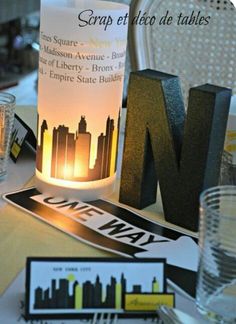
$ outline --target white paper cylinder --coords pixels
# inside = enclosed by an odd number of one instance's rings
[[[120,4],[102,1],[62,0],[41,0],[41,7],[40,48],[38,100],[38,139],[36,173],[36,186],[40,191],[67,197],[76,197],[82,200],[90,200],[98,198],[111,192],[115,179],[119,121],[119,117],[121,105],[128,23],[128,6]]]

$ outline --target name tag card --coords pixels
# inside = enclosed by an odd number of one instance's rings
[[[21,152],[26,142],[35,150],[36,150],[36,138],[33,132],[18,115],[15,114],[15,116],[13,128],[11,141],[10,156],[12,160],[16,163]]]
[[[131,259],[65,258],[27,258],[26,285],[26,319],[30,320],[37,319],[62,319],[93,318],[94,314],[116,314],[120,317],[130,317],[157,316],[156,311],[162,305],[174,306],[174,295],[166,293],[165,259]]]

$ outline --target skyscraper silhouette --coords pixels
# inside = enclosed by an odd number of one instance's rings
[[[78,126],[78,130],[76,134],[75,149],[75,159],[74,174],[75,178],[87,178],[89,174],[90,153],[91,143],[91,135],[87,130],[87,124],[85,118],[85,116],[81,116],[81,119]]]
[[[96,179],[102,179],[103,172],[105,160],[105,151],[104,153],[105,147],[105,137],[103,133],[100,133],[102,134],[98,137],[97,146],[97,155],[94,168],[92,171],[92,177]]]
[[[111,155],[113,138],[114,124],[114,120],[109,117],[108,117],[106,125],[106,129],[105,146],[105,152],[104,150],[105,156],[105,163],[103,173],[102,179],[110,176],[110,171]]]
[[[93,303],[95,307],[101,308],[102,306],[102,285],[100,281],[99,276],[96,277],[96,278],[94,290],[94,303]]]
[[[116,279],[113,277],[111,277],[111,281],[109,285],[107,285],[106,292],[106,301],[105,303],[107,308],[115,308],[115,300],[116,284]]]
[[[139,294],[143,291],[141,289],[141,285],[133,285],[133,293]]]
[[[43,122],[41,126],[40,135],[40,144],[41,145],[37,146],[36,165],[37,169],[41,172],[42,172],[43,162],[43,157],[44,139],[44,134],[47,129],[48,131],[48,128],[46,120],[43,120]]]
[[[116,154],[115,167],[114,172],[116,172],[117,168],[117,160],[118,154],[119,140],[120,128],[121,116],[121,112],[119,111],[117,126],[117,132],[116,147]]]
[[[50,303],[52,308],[56,308],[57,306],[57,294],[56,285],[56,281],[54,278],[51,283],[51,293],[52,297],[51,299],[51,303]]]
[[[5,141],[4,142],[5,132],[5,114],[4,110],[0,110],[0,147],[1,151],[5,152],[4,151]]]
[[[159,291],[159,283],[156,278],[157,277],[154,277],[152,283],[152,292],[154,293],[158,293]]]
[[[59,282],[59,288],[57,294],[57,304],[58,308],[69,308],[69,281],[66,279],[60,279]]]
[[[73,308],[78,309],[82,309],[83,305],[83,289],[78,282],[79,281],[75,281],[73,285]]]
[[[94,288],[93,284],[89,281],[86,281],[83,285],[83,308],[92,308],[93,304],[94,292]]]
[[[121,278],[121,285],[122,295],[122,299],[121,304],[122,308],[124,308],[125,302],[125,298],[124,294],[127,290],[126,286],[127,284],[127,282],[124,276],[124,273],[122,273]]]
[[[97,152],[97,156],[94,169],[94,177],[96,177],[96,179],[101,179],[106,178],[110,176],[110,172],[111,156],[113,142],[114,122],[114,120],[109,117],[107,118],[106,127],[106,134],[100,133],[102,134],[98,137]]]
[[[34,308],[36,309],[40,309],[44,308],[44,305],[43,292],[42,288],[38,287],[35,291],[35,299]]]
[[[82,114],[81,119],[79,123],[78,132],[81,133],[86,133],[87,131],[87,123],[85,119],[85,116],[83,115]]]
[[[47,304],[50,309],[50,290],[48,287],[44,292],[44,299],[46,306]]]
[[[52,151],[51,176],[55,178],[68,180],[72,180],[74,176],[74,171],[75,149],[75,143],[74,134],[69,132],[69,128],[64,126],[65,125],[61,125],[57,128],[53,128]]]

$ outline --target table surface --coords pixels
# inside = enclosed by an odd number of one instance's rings
[[[31,256],[56,256],[103,257],[116,256],[116,255],[95,248],[78,241],[71,237],[46,224],[0,199],[0,296],[16,276],[25,266],[26,257]],[[9,160],[8,177],[0,183],[0,194],[13,191],[20,189],[24,186],[32,186],[35,167],[35,153],[28,148],[23,151],[16,164]],[[139,212],[138,213],[174,229],[184,232],[176,226],[166,223],[163,216],[160,198],[157,203]],[[16,113],[22,117],[27,123],[35,128],[37,115],[35,107],[18,107],[16,109]],[[198,318],[199,316],[195,309],[194,302],[178,295],[176,304],[179,309],[185,310]],[[122,152],[124,129],[124,127],[121,131],[120,152]],[[111,198],[111,200],[117,200],[117,191]],[[119,154],[119,166],[121,163],[121,154]],[[194,234],[188,231],[184,231],[186,234]],[[118,176],[120,172],[118,167]]]

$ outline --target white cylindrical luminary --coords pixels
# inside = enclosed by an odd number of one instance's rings
[[[116,160],[118,140],[118,135],[122,94],[127,37],[129,7],[121,4],[102,1],[62,0],[41,0],[41,7],[40,50],[39,68],[38,105],[38,138],[36,168],[36,186],[41,192],[68,198],[76,198],[86,201],[92,200],[111,193],[113,189],[116,171]]]

